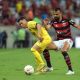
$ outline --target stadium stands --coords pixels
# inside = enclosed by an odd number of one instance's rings
[[[30,9],[33,11],[34,15],[35,16],[37,12],[37,10],[40,10],[40,12],[41,13],[37,14],[41,16],[42,13],[45,13],[49,15],[50,17],[50,11],[57,7],[60,7],[64,13],[66,13],[68,17],[75,18],[80,17],[80,0],[0,0],[0,24],[9,25],[14,25],[17,18],[20,16],[26,15],[27,10]]]

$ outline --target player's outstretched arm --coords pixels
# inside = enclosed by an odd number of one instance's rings
[[[79,26],[75,24],[74,23],[74,27],[78,28],[80,31],[80,26]]]
[[[74,21],[70,19],[69,21],[72,26],[74,26],[74,27],[79,29],[80,31],[80,26],[77,25]]]

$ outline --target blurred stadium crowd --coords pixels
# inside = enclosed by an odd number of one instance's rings
[[[67,17],[76,18],[80,17],[80,0],[0,0],[0,24],[7,25],[14,25],[16,21],[17,18],[21,16],[25,16],[24,15],[26,16],[27,10],[30,10],[32,14],[33,13],[35,14],[30,16],[40,16],[45,13],[46,14],[49,16],[51,15],[51,11],[55,8],[60,7],[62,9],[63,13],[67,15]]]
[[[30,35],[28,32],[22,29],[15,30],[15,25],[16,21],[20,16],[24,16],[28,18],[28,14],[30,19],[34,17],[36,21],[37,19],[40,22],[41,22],[41,19],[39,18],[45,18],[41,16],[45,15],[44,14],[50,17],[52,17],[52,15],[53,9],[57,8],[61,8],[61,9],[65,16],[66,15],[68,17],[73,19],[78,24],[80,24],[80,0],[0,0],[0,48],[4,48],[2,47],[6,48],[8,43],[8,45],[10,45],[10,41],[14,41],[12,43],[14,44],[11,46],[16,47],[27,47],[31,45],[33,42],[34,44],[35,39],[34,38],[32,42],[29,40],[31,40]],[[76,32],[72,34],[74,39],[75,39],[75,36],[79,34],[80,36],[80,33],[77,33],[79,32],[74,30],[73,33],[74,31]],[[50,34],[55,36],[55,32],[51,31],[53,32],[50,32]],[[30,12],[29,13],[29,14],[26,13]],[[5,26],[8,25],[7,27]],[[13,40],[12,38],[13,36]],[[36,17],[37,15],[37,18]],[[32,43],[29,43],[30,42]]]

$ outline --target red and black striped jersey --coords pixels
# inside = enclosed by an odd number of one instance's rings
[[[50,23],[55,30],[57,34],[57,40],[68,39],[72,39],[71,35],[71,31],[70,26],[71,24],[72,26],[76,23],[74,22],[70,19],[64,18],[63,17],[61,21],[52,20]]]

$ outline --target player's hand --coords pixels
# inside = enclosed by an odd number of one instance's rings
[[[49,21],[47,20],[49,19],[45,19],[44,21],[43,19],[43,24],[46,25],[47,25]]]

